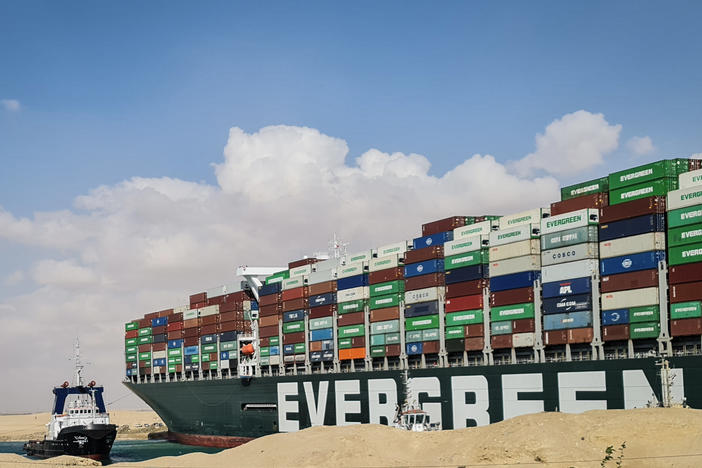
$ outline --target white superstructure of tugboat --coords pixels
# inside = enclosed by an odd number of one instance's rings
[[[403,372],[403,384],[405,395],[405,400],[401,407],[398,405],[395,418],[391,427],[414,432],[437,431],[442,429],[440,423],[433,423],[431,422],[429,413],[423,410],[414,397],[410,387],[407,370]]]
[[[108,458],[116,435],[116,425],[110,423],[109,414],[106,410],[103,398],[103,387],[97,386],[93,380],[85,386],[81,374],[83,367],[80,360],[79,343],[76,339],[75,352],[75,362],[76,370],[74,387],[67,382],[53,389],[54,397],[51,419],[47,426],[47,434],[43,440],[30,440],[24,446],[25,452],[30,456],[46,458],[62,455],[71,455],[99,460]]]

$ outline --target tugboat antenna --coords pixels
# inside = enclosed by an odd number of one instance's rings
[[[76,338],[75,347],[74,346],[75,352],[75,358],[74,356],[75,364],[75,385],[79,387],[83,385],[81,373],[84,367],[80,360],[80,349],[79,338]]]

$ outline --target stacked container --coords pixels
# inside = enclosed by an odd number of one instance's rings
[[[589,208],[599,209],[609,204],[609,195],[608,193],[609,181],[608,177],[605,177],[561,188],[561,201],[552,203],[551,206],[551,216],[555,216],[574,211]]]
[[[546,346],[599,342],[599,316],[593,318],[593,312],[599,313],[598,291],[596,287],[598,264],[597,226],[599,221],[599,210],[595,208],[585,208],[552,216],[541,221],[542,301],[544,340]]]
[[[653,196],[665,196],[669,192],[678,188],[678,175],[689,171],[689,163],[687,159],[664,160],[609,174],[609,205],[615,205]]]
[[[672,337],[697,336],[702,335],[702,312],[701,308],[702,292],[702,170],[695,170],[678,176],[680,189],[669,193],[667,198],[668,220],[668,249],[670,317],[670,333]]]
[[[366,339],[366,304],[369,298],[368,275],[368,265],[371,255],[370,251],[360,256],[364,259],[338,268],[337,289],[338,314],[337,323],[338,358],[342,362],[346,361],[365,360],[367,354]]]
[[[311,363],[329,363],[334,361],[335,326],[337,306],[337,283],[336,279],[337,265],[333,260],[318,263],[315,271],[310,273],[308,278],[309,306],[308,326],[309,330],[309,354]]]
[[[290,269],[290,277],[283,280],[281,293],[282,305],[282,320],[281,327],[283,342],[283,361],[286,366],[295,366],[299,363],[305,363],[307,358],[306,335],[307,329],[306,325],[309,308],[309,292],[307,284],[307,277],[312,271],[312,265],[308,264]]]
[[[271,365],[270,347],[277,347],[273,350],[278,352],[272,360],[277,365],[281,365],[281,328],[280,321],[283,317],[282,285],[283,281],[289,277],[289,270],[285,271],[267,278],[266,283],[259,288],[259,351],[261,356],[260,361],[263,366]]]
[[[445,347],[449,357],[453,354],[482,352],[485,348],[484,307],[485,276],[488,269],[489,255],[489,233],[498,227],[497,220],[486,220],[453,229],[453,240],[444,244],[445,290]]]
[[[524,348],[532,348],[536,345],[535,334],[535,281],[539,278],[541,265],[540,225],[542,219],[549,216],[550,210],[543,208],[502,217],[499,221],[499,230],[491,232],[489,238],[490,248],[489,252],[490,302],[490,345],[493,350]]]

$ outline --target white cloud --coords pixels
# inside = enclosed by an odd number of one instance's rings
[[[14,99],[1,99],[0,103],[5,110],[7,111],[16,112],[20,110],[21,109],[21,105],[19,101]]]
[[[16,270],[10,274],[5,277],[4,283],[7,285],[12,286],[20,283],[21,282],[25,279],[25,275],[23,271],[21,270]]]
[[[650,137],[646,136],[640,137],[635,136],[628,140],[627,146],[635,155],[640,156],[648,154],[654,151],[655,148]]]
[[[603,114],[594,114],[584,110],[580,110],[555,120],[547,126],[545,132],[536,136],[536,151],[515,162],[510,166],[521,176],[528,176],[537,171],[544,171],[550,174],[568,176],[596,167],[604,162],[604,156],[618,148],[621,125],[610,125],[605,119]]]

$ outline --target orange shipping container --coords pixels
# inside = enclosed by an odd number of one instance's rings
[[[365,348],[352,348],[348,349],[339,349],[339,359],[341,360],[360,359],[364,359],[366,355]]]
[[[259,326],[262,327],[273,326],[277,326],[278,322],[278,318],[276,314],[271,316],[261,317],[259,319]]]
[[[199,326],[200,321],[199,318],[192,318],[194,319],[189,319],[184,321],[183,324],[184,328],[188,329],[200,327]]]

